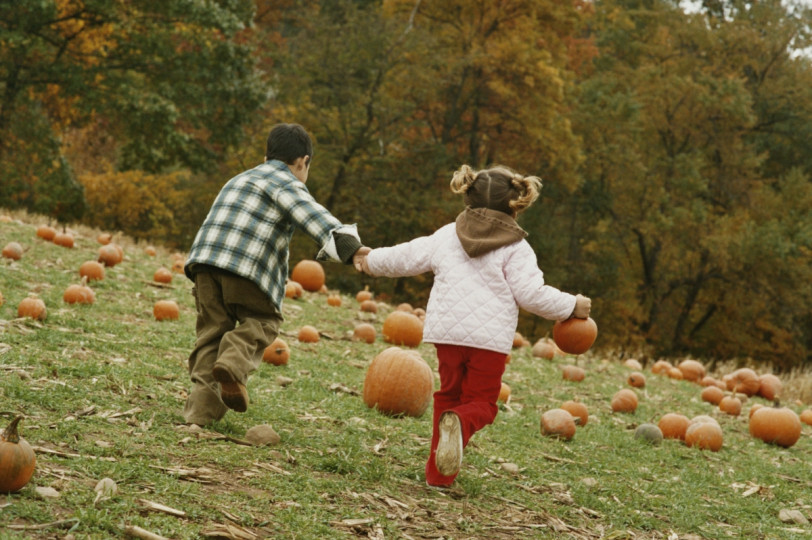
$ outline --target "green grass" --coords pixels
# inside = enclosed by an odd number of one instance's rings
[[[727,417],[699,399],[699,386],[650,374],[635,414],[613,414],[608,403],[630,372],[608,353],[595,352],[548,361],[532,357],[529,346],[514,350],[504,378],[513,391],[494,423],[473,437],[454,488],[443,492],[426,488],[422,474],[430,433],[430,411],[421,418],[390,418],[366,407],[360,396],[367,364],[388,345],[380,339],[370,345],[349,341],[348,334],[362,318],[354,297],[344,295],[341,307],[327,307],[325,294],[311,293],[286,302],[283,336],[293,350],[287,367],[264,365],[248,382],[252,403],[245,415],[231,412],[209,429],[195,430],[183,425],[181,412],[189,384],[185,363],[194,341],[195,314],[189,281],[179,274],[167,288],[150,283],[155,268],[171,265],[170,252],[159,248],[157,257],[146,256],[143,245],[118,237],[127,259],[107,272],[105,280],[91,284],[98,297],[92,306],[70,306],[61,301],[65,287],[78,280],[78,265],[97,256],[96,231],[78,228],[75,248],[61,248],[34,236],[38,219],[19,214],[22,222],[0,223],[0,245],[17,240],[27,249],[21,261],[0,260],[0,389],[0,422],[24,413],[21,435],[37,449],[37,468],[31,481],[17,494],[0,494],[0,538],[125,538],[125,528],[132,525],[168,538],[189,539],[213,535],[226,526],[239,527],[247,538],[617,538],[810,538],[812,526],[779,521],[780,510],[797,510],[812,521],[812,428],[806,425],[800,442],[786,450],[749,437],[746,416],[752,397],[741,417]],[[633,438],[636,425],[656,421],[666,412],[713,415],[723,427],[726,442],[719,453],[696,450],[672,439],[654,447]],[[587,404],[591,418],[568,443],[540,435],[540,413],[574,397]],[[41,296],[49,309],[45,322],[17,319],[16,305],[31,292]],[[282,438],[280,445],[259,447],[240,444],[250,426],[270,423]],[[152,303],[163,298],[176,300],[182,308],[179,321],[155,322]],[[588,372],[584,382],[562,381],[559,366],[575,361]],[[295,336],[303,324],[314,325],[326,336],[317,344],[299,344]],[[117,482],[116,495],[97,501],[94,487],[103,477]],[[436,373],[434,349],[425,343],[417,349]],[[391,307],[383,304],[373,324],[379,329]],[[176,516],[147,506],[151,501],[184,513]],[[36,488],[53,488],[59,497],[42,497]],[[280,374],[293,380],[287,387],[276,383]],[[336,383],[352,392],[330,389]],[[797,412],[809,405],[790,404]]]

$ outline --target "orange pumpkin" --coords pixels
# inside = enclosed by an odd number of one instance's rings
[[[720,450],[723,444],[723,433],[719,425],[711,422],[699,422],[690,425],[686,430],[685,439],[686,445],[690,447],[696,447],[700,449],[707,449],[715,452]]]
[[[416,316],[410,312],[402,311],[394,311],[388,315],[384,321],[382,329],[382,334],[385,342],[397,345],[403,345],[411,347],[415,347],[419,346],[422,340],[423,332],[423,322]]]
[[[32,296],[30,296],[23,299],[18,305],[18,317],[27,317],[38,320],[45,320],[47,316],[47,311],[44,302],[39,298]]]
[[[700,395],[701,399],[706,402],[710,403],[714,405],[719,405],[722,400],[725,396],[723,391],[716,386],[706,386],[702,391]]]
[[[690,421],[691,425],[699,423],[710,423],[714,424],[718,426],[719,425],[718,421],[714,418],[708,415],[699,415],[694,417]]]
[[[737,416],[741,413],[742,405],[741,401],[737,397],[731,396],[725,396],[719,403],[719,408],[721,411],[733,416]]]
[[[560,408],[567,411],[572,415],[577,426],[583,427],[587,424],[589,415],[587,407],[581,402],[573,400],[569,400],[561,404]]]
[[[545,339],[539,339],[533,346],[531,350],[532,357],[536,357],[551,360],[554,358],[556,350],[555,345],[551,343]]]
[[[19,435],[18,426],[23,417],[18,415],[0,435],[0,492],[7,493],[18,491],[28,483],[33,474],[36,464],[36,456],[30,445]]]
[[[112,239],[112,235],[109,233],[101,233],[97,235],[97,241],[99,244],[106,245],[111,243]]]
[[[573,354],[581,354],[587,351],[593,344],[597,336],[598,329],[596,323],[592,318],[582,319],[573,317],[564,321],[557,321],[553,327],[553,338],[557,346],[566,353]]]
[[[320,336],[318,330],[314,327],[310,325],[305,325],[300,328],[298,335],[298,339],[300,342],[311,343],[315,343],[320,340]]]
[[[179,305],[173,300],[159,300],[155,302],[153,309],[153,314],[156,320],[160,321],[169,320],[175,320],[179,318]]]
[[[556,408],[544,412],[541,417],[541,432],[545,435],[559,438],[565,440],[570,440],[574,435],[576,430],[576,426],[572,415],[564,409]]]
[[[53,241],[56,234],[56,230],[52,227],[48,225],[41,225],[37,228],[36,233],[37,237],[41,238],[47,241]]]
[[[636,394],[630,389],[620,389],[612,398],[611,403],[611,407],[614,412],[634,413],[638,405],[638,399]]]
[[[625,360],[623,365],[633,370],[638,371],[642,371],[642,366],[640,362],[636,359],[632,358]]]
[[[413,312],[414,316],[415,315],[422,320],[426,319],[425,318],[426,313],[425,309],[421,308],[415,308]]]
[[[632,372],[627,378],[627,382],[630,386],[634,387],[639,388],[645,387],[646,381],[645,377],[642,373],[638,372]]]
[[[157,255],[157,251],[155,247],[150,245],[145,247],[145,254],[149,256],[153,257]]]
[[[751,435],[767,443],[774,444],[787,448],[792,446],[799,440],[802,428],[799,416],[789,408],[781,407],[777,405],[773,407],[762,407],[754,412],[749,421],[749,430]]]
[[[758,403],[754,403],[750,408],[748,417],[751,418],[755,412],[759,409],[763,407],[763,405]]]
[[[774,400],[779,396],[783,386],[781,380],[776,376],[772,374],[763,374],[759,376],[760,385],[758,391],[758,395],[770,401]]]
[[[263,350],[263,362],[278,366],[287,365],[290,357],[290,350],[286,342],[278,337]]]
[[[360,303],[358,304],[365,302],[363,301],[371,300],[373,296],[372,292],[369,291],[367,287],[363,290],[359,291],[356,295],[356,300]]]
[[[414,314],[414,309],[411,304],[407,303],[401,303],[395,308],[399,311],[405,311]]]
[[[525,340],[521,333],[515,331],[513,340],[512,345],[513,348],[519,348],[525,345]]]
[[[108,267],[112,267],[122,262],[123,258],[123,251],[119,251],[119,248],[114,244],[107,244],[101,246],[98,251],[98,261]]]
[[[363,312],[373,313],[377,313],[378,309],[377,303],[373,300],[369,299],[361,302],[360,309]]]
[[[285,294],[286,298],[297,299],[301,297],[303,293],[303,287],[298,282],[292,281],[287,281],[285,288]]]
[[[100,263],[96,261],[91,260],[83,263],[82,264],[79,269],[79,273],[80,277],[85,278],[90,281],[93,280],[103,280],[105,276],[104,266]]]
[[[652,374],[658,374],[667,375],[669,370],[674,367],[671,363],[665,360],[658,360],[653,364],[652,369]]]
[[[666,374],[668,377],[677,380],[682,380],[684,377],[683,372],[677,367],[673,367],[668,368]]]
[[[808,408],[803,411],[800,415],[800,420],[804,423],[809,424],[807,425],[812,425],[812,408]]]
[[[325,283],[325,273],[322,265],[318,261],[305,259],[298,262],[294,267],[291,273],[291,280],[300,283],[305,290],[311,292],[319,291]]]
[[[336,307],[340,307],[342,303],[342,301],[340,295],[336,294],[329,294],[326,301],[329,306]]]
[[[726,381],[727,389],[738,393],[742,393],[748,396],[756,394],[760,390],[761,383],[757,374],[751,368],[740,368],[725,377]]]
[[[23,251],[22,245],[17,242],[13,241],[7,244],[2,250],[2,257],[11,259],[12,260],[18,260],[22,257]]]
[[[498,401],[507,402],[511,394],[511,390],[510,386],[503,382],[501,384],[500,391],[498,397]]]
[[[74,304],[78,303],[85,304],[93,304],[95,301],[95,292],[84,284],[72,284],[66,288],[63,294],[63,301],[70,304]]]
[[[578,382],[582,381],[585,377],[585,372],[582,368],[572,365],[565,365],[561,367],[562,371],[562,378],[565,380],[569,380],[574,382]]]
[[[402,349],[398,347],[390,347],[378,354],[369,365],[364,381],[363,390],[363,400],[366,405],[388,415],[406,415],[418,418],[427,410],[431,402],[434,382],[431,368],[416,351]]]
[[[353,332],[353,341],[361,341],[365,342],[369,344],[374,343],[376,336],[376,331],[374,326],[370,324],[366,323],[361,323],[356,325]]]
[[[660,418],[658,425],[662,433],[664,438],[684,440],[686,432],[690,424],[690,420],[684,415],[676,413],[667,413]]]
[[[705,375],[706,371],[704,365],[697,361],[690,359],[686,359],[679,363],[677,367],[679,368],[683,375],[683,379],[694,382],[699,382]]]
[[[53,243],[62,247],[69,248],[74,248],[74,237],[71,233],[63,231],[64,232],[57,232],[53,239]]]
[[[172,282],[173,277],[173,273],[168,269],[164,267],[160,267],[153,273],[153,279],[155,282],[168,284]]]

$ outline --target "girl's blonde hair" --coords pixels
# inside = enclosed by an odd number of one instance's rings
[[[516,215],[525,210],[535,202],[539,195],[542,185],[541,178],[534,176],[523,176],[504,166],[495,166],[491,168],[475,171],[468,165],[463,165],[454,174],[450,183],[451,190],[456,194],[463,194],[466,205],[475,208],[487,208],[500,211],[512,215]]]

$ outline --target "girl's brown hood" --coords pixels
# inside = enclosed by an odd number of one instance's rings
[[[503,212],[486,208],[467,208],[456,217],[456,232],[463,248],[469,257],[475,258],[501,247],[515,243],[527,237],[528,233],[521,228],[511,216]]]

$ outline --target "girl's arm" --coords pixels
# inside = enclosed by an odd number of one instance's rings
[[[366,257],[366,264],[370,274],[374,276],[401,277],[418,275],[432,270],[431,260],[436,247],[436,239],[437,233],[430,236],[419,237],[413,240],[390,247],[379,248],[371,250]]]
[[[538,267],[536,255],[528,244],[523,240],[523,245],[512,253],[504,268],[505,277],[517,303],[521,308],[534,314],[550,320],[565,320],[571,316],[576,304],[576,297],[551,286],[545,284],[542,271]]]

